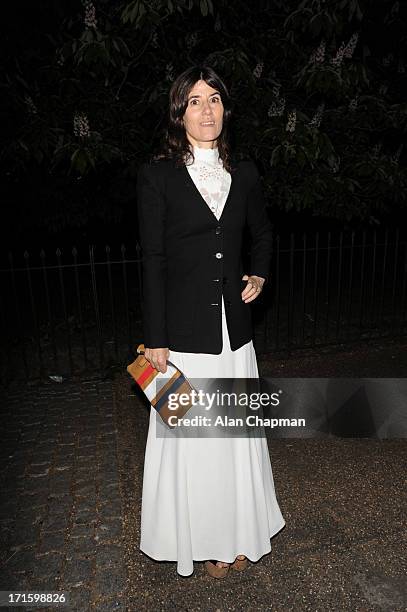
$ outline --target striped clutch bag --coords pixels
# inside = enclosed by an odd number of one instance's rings
[[[183,417],[190,408],[194,405],[192,392],[196,392],[194,388],[190,383],[182,372],[171,362],[167,359],[167,371],[162,373],[152,367],[148,360],[144,356],[144,345],[140,344],[137,349],[138,356],[133,363],[127,366],[127,371],[139,386],[153,407],[158,413],[164,422],[171,428],[175,427],[178,419]],[[179,394],[183,394],[182,402],[174,401],[174,397]],[[168,417],[175,417],[170,422]],[[168,397],[172,394],[174,394],[173,398]]]

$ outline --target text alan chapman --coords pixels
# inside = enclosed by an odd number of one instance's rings
[[[210,417],[199,415],[194,416],[190,418],[179,418],[175,415],[169,417],[168,421],[170,426],[190,426],[194,427],[198,426],[209,427],[213,426],[230,427],[268,427],[272,428],[277,427],[305,427],[305,419],[301,419],[291,418],[293,419],[283,418],[279,419],[275,418],[263,418],[257,415],[248,415],[244,419],[239,417],[235,418],[222,415],[218,415],[215,420]]]

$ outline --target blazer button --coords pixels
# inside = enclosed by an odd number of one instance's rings
[[[227,277],[223,277],[222,280],[223,285],[225,285],[228,281]]]
[[[219,235],[221,232],[221,227],[219,226],[217,226],[215,232],[216,235]]]
[[[221,259],[223,256],[224,255],[220,252],[217,252],[215,255],[215,256],[217,259]]]
[[[225,303],[226,306],[231,306],[231,301],[229,300],[228,299]]]

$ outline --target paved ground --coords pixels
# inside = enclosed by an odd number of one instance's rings
[[[263,376],[287,377],[311,377],[386,378],[407,377],[407,337],[375,339],[369,342],[339,345],[335,345],[313,349],[294,350],[288,359],[287,350],[273,355],[258,355],[259,368]]]
[[[407,440],[301,439],[276,439],[269,443],[278,498],[287,525],[272,541],[272,552],[241,574],[236,573],[219,582],[206,575],[202,563],[196,563],[193,576],[185,578],[176,573],[175,563],[153,561],[138,549],[143,460],[148,421],[148,408],[137,399],[126,374],[118,374],[113,381],[69,381],[16,388],[3,393],[4,416],[2,420],[0,523],[1,527],[0,590],[68,591],[71,598],[70,611],[111,610],[248,611],[392,611],[407,610],[406,560],[407,530],[405,514],[406,496]]]

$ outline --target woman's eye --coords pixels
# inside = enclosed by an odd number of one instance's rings
[[[197,99],[192,99],[190,102],[191,105],[194,105],[199,104],[199,100]],[[214,102],[220,102],[220,98],[219,97],[215,97],[211,99],[213,103]]]

